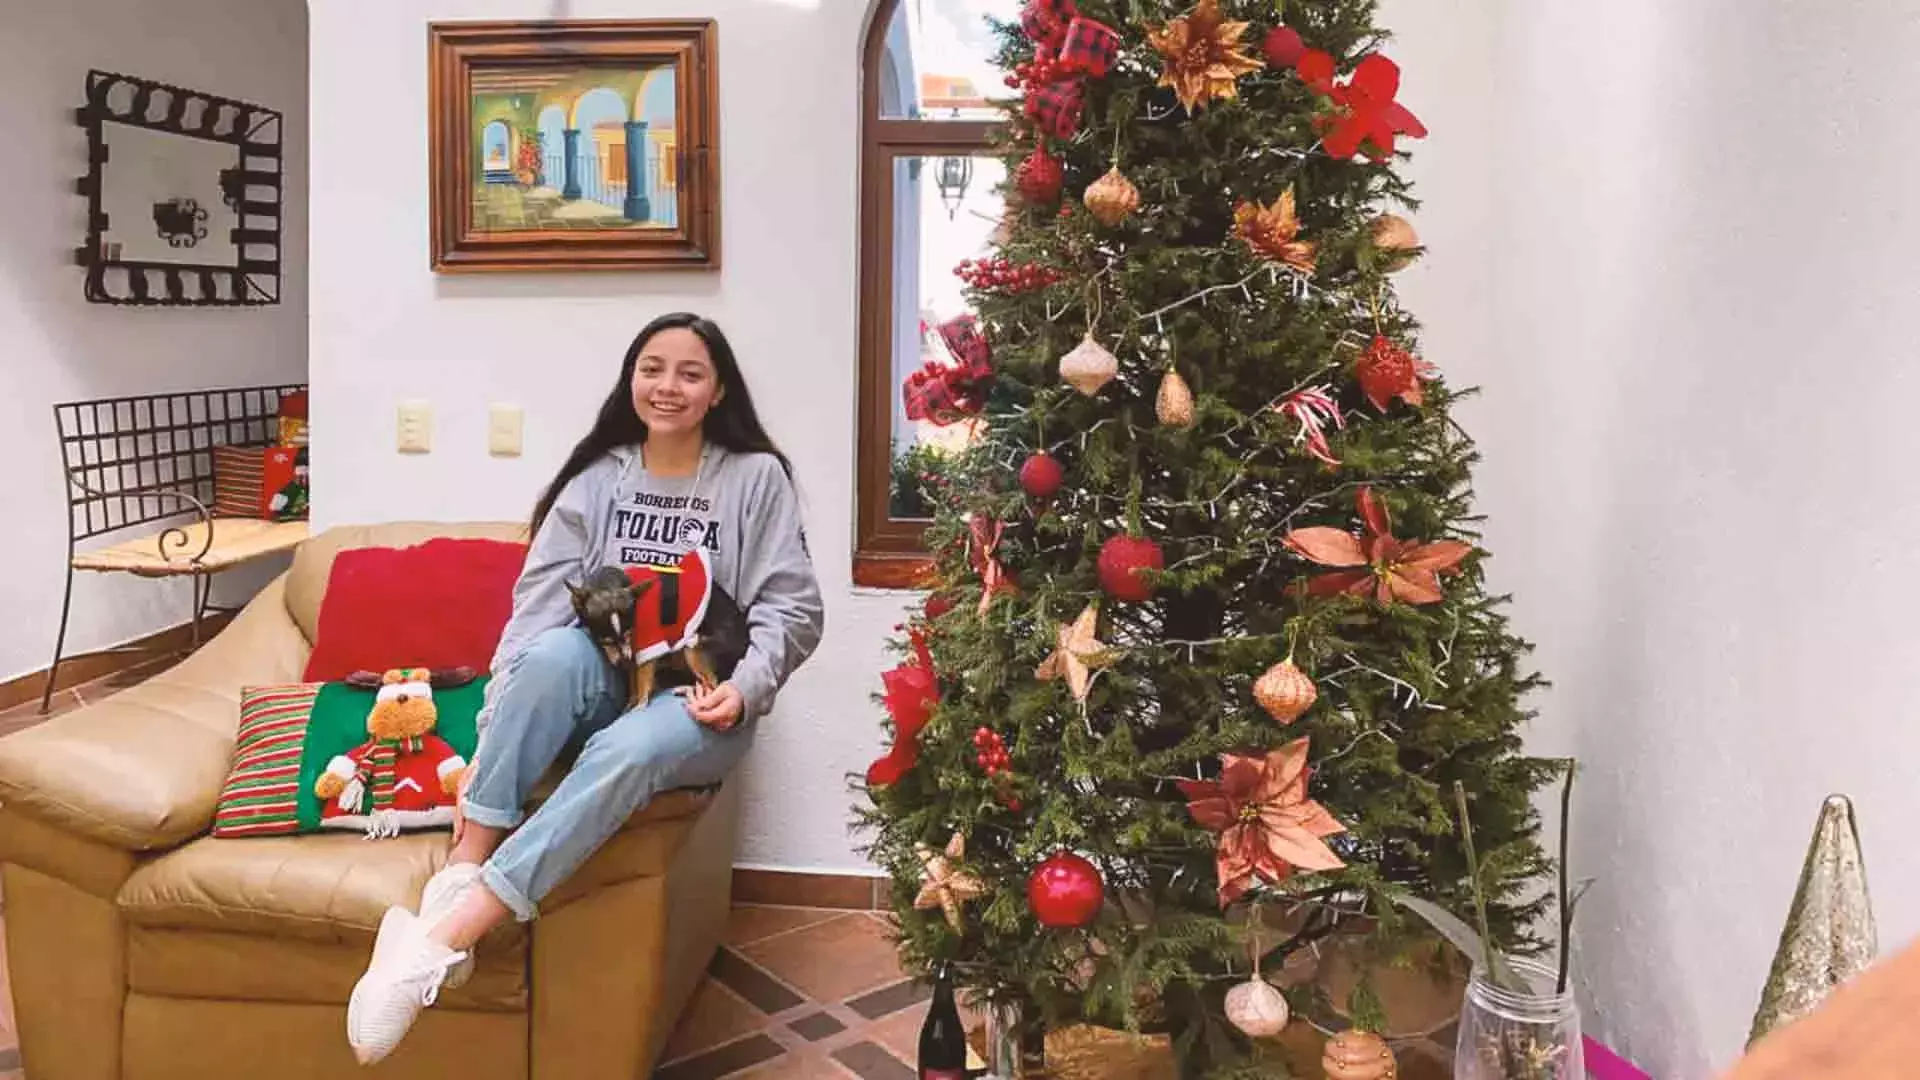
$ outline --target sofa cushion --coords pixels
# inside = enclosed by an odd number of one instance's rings
[[[427,879],[442,865],[449,846],[445,833],[420,833],[371,842],[362,835],[344,834],[228,839],[201,838],[143,865],[124,883],[116,902],[132,924],[283,936],[338,943],[368,941],[388,906],[414,906]]]
[[[416,904],[425,881],[442,865],[450,844],[445,830],[369,841],[363,835],[337,833],[228,839],[205,837],[145,863],[128,878],[116,900],[125,917],[136,925],[284,936],[327,942],[368,941],[387,906]],[[713,799],[710,792],[674,791],[654,799],[575,878],[598,884],[664,872],[694,821]]]
[[[342,551],[372,547],[398,548],[417,545],[439,537],[488,539],[523,544],[528,538],[525,524],[501,522],[458,523],[412,522],[357,526],[335,526],[309,539],[296,550],[286,578],[286,610],[309,643],[317,642],[323,600],[335,558]]]
[[[527,555],[524,545],[491,539],[442,537],[407,547],[368,547],[341,551],[332,563],[305,679],[315,682],[339,680],[361,670],[379,671],[393,666],[487,669],[512,611],[514,585]]]
[[[431,738],[422,742],[411,755],[402,750],[398,757],[368,756],[370,714],[376,699],[371,690],[343,683],[299,683],[243,688],[240,723],[231,768],[216,808],[213,835],[223,837],[279,835],[323,829],[364,830],[386,817],[402,828],[443,827],[452,823],[452,796],[447,793],[448,775],[472,759],[477,741],[476,719],[484,699],[486,678],[442,688],[431,694],[438,716]],[[357,810],[342,809],[338,799],[322,799],[315,788],[320,778],[331,770],[356,766],[369,770]],[[411,780],[417,791],[403,787]]]

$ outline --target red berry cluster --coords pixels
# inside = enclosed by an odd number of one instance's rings
[[[1001,738],[997,733],[986,727],[981,727],[975,732],[974,737],[978,763],[988,776],[993,776],[1010,771],[1011,761],[1008,753]]]
[[[1016,264],[1002,257],[994,256],[978,260],[970,259],[962,261],[956,269],[956,274],[969,285],[979,289],[1001,289],[1013,292],[1025,292],[1043,288],[1063,280],[1065,275],[1059,269],[1035,263]]]
[[[1060,80],[1072,74],[1071,68],[1056,59],[1041,55],[1030,61],[1017,64],[1012,73],[1006,76],[1004,81],[1008,87],[1017,89],[1041,86]]]

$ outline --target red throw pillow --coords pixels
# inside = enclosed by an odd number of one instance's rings
[[[444,668],[468,666],[485,673],[511,613],[513,587],[528,552],[524,544],[482,539],[437,538],[408,548],[365,548],[342,551],[334,560],[318,620],[317,638],[303,677],[310,682],[338,681],[359,670],[381,671],[397,666]]]

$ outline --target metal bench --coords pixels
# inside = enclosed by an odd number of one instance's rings
[[[42,698],[41,713],[47,712],[63,660],[76,571],[123,572],[149,578],[192,577],[191,642],[198,647],[206,614],[235,610],[210,605],[212,575],[295,547],[308,537],[308,522],[218,516],[215,512],[214,446],[261,447],[277,443],[280,399],[307,387],[297,384],[206,390],[56,403],[54,412],[69,493],[67,570],[59,628]],[[122,534],[126,537],[107,546],[80,547],[86,541]],[[101,653],[131,651],[123,645]]]

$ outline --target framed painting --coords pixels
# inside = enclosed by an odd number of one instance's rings
[[[429,136],[431,263],[436,272],[718,269],[720,233],[716,29],[712,19],[639,20],[430,23],[429,28]]]

